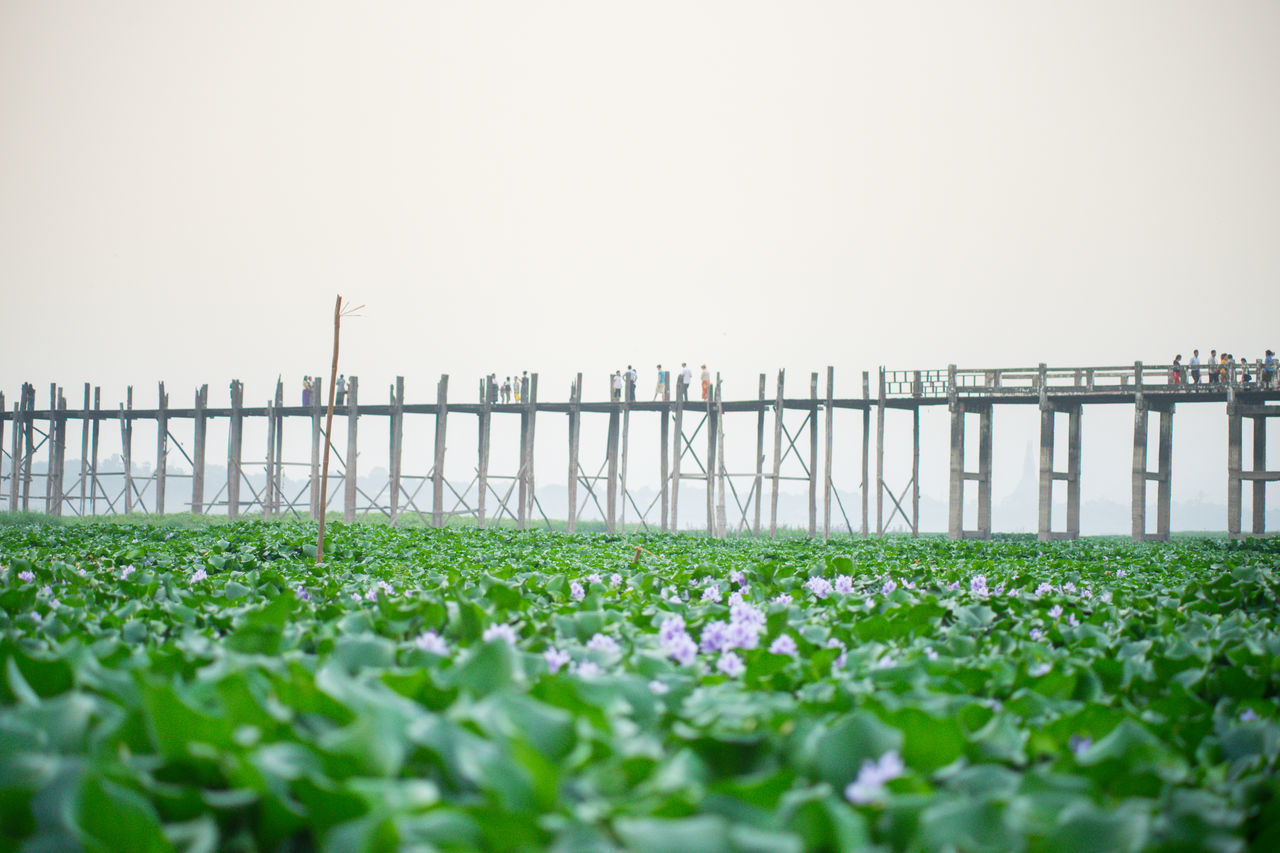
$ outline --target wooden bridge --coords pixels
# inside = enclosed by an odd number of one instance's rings
[[[330,443],[337,465],[326,510],[334,510],[339,492],[345,520],[380,513],[394,523],[408,512],[437,527],[460,515],[482,526],[507,518],[520,527],[550,523],[535,490],[535,429],[539,415],[566,415],[568,452],[568,529],[572,532],[585,508],[594,503],[609,530],[675,530],[682,484],[698,480],[705,500],[707,534],[776,534],[779,490],[783,481],[801,481],[808,487],[808,533],[831,536],[833,512],[839,513],[849,534],[870,536],[872,412],[875,416],[875,533],[881,536],[897,516],[918,536],[920,410],[946,404],[951,415],[948,534],[953,538],[990,538],[993,409],[1002,405],[1035,405],[1041,410],[1038,535],[1043,540],[1079,536],[1081,415],[1085,405],[1133,405],[1132,534],[1136,541],[1169,537],[1173,419],[1176,404],[1224,403],[1228,420],[1226,532],[1241,538],[1242,483],[1252,482],[1252,536],[1265,535],[1265,485],[1280,478],[1280,471],[1265,471],[1267,418],[1280,416],[1280,386],[1235,364],[1219,372],[1206,365],[1197,384],[1186,366],[1134,364],[1124,366],[1002,369],[880,370],[874,395],[869,372],[861,372],[861,397],[834,397],[834,369],[828,366],[821,396],[818,373],[811,373],[807,396],[784,396],[785,372],[778,371],[773,394],[766,395],[767,376],[760,373],[756,399],[723,401],[719,376],[705,402],[668,385],[661,401],[636,401],[631,387],[620,401],[584,401],[579,373],[565,402],[539,401],[537,373],[524,379],[518,403],[500,403],[489,380],[480,380],[477,402],[449,401],[449,376],[440,377],[434,402],[406,403],[403,376],[390,389],[387,404],[361,404],[355,377],[335,415],[346,424],[345,442]],[[190,478],[191,496],[181,507],[195,513],[319,516],[325,411],[317,382],[308,406],[285,406],[282,382],[265,406],[245,406],[243,383],[231,381],[228,406],[210,407],[207,384],[196,391],[192,408],[174,408],[161,382],[155,408],[135,408],[132,386],[115,409],[102,407],[100,388],[85,386],[82,406],[69,409],[63,387],[50,385],[48,408],[37,408],[36,388],[28,383],[9,411],[0,392],[0,508],[73,515],[173,510],[166,493],[170,479]],[[861,412],[861,523],[851,521],[832,478],[834,415],[840,409]],[[644,506],[628,483],[631,416],[659,416],[659,493]],[[387,418],[388,480],[372,495],[358,483],[359,428],[366,417]],[[896,492],[885,482],[885,415],[895,409],[912,413],[911,476]],[[477,456],[472,479],[463,487],[444,476],[449,415],[476,417]],[[755,469],[730,473],[724,462],[724,427],[728,414],[755,414]],[[405,473],[402,465],[406,415],[433,416],[434,463],[426,474]],[[490,471],[491,429],[497,416],[519,419],[519,465],[513,473]],[[583,414],[607,414],[606,454],[593,474],[580,457]],[[208,425],[221,418],[227,420],[227,477],[206,485]],[[157,463],[152,475],[135,477],[132,464],[133,432],[140,423],[154,425]],[[310,422],[310,458],[285,459],[285,419]],[[119,426],[123,472],[99,471],[101,429]],[[966,416],[978,417],[978,468],[965,471]],[[266,434],[265,460],[242,459],[247,424]],[[1056,416],[1066,416],[1067,470],[1054,471]],[[1050,529],[1056,483],[1066,485],[1066,529]],[[78,473],[66,470],[68,437],[72,422],[79,422],[80,458]],[[965,531],[962,524],[966,483],[977,488],[977,526]],[[1160,414],[1155,470],[1147,458],[1149,414]],[[1242,423],[1253,420],[1252,469],[1243,470]],[[290,496],[283,473],[287,466],[306,470],[305,485]],[[1156,531],[1147,532],[1147,484],[1157,486]],[[189,475],[168,472],[175,450],[191,466]],[[764,485],[770,485],[768,523],[763,525]],[[189,421],[189,449],[174,434]],[[44,473],[34,470],[38,457],[46,463]]]

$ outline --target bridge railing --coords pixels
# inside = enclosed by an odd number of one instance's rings
[[[1108,392],[1130,393],[1137,387],[1166,390],[1169,386],[1186,386],[1178,389],[1193,393],[1214,387],[1209,375],[1217,368],[1217,381],[1231,387],[1276,387],[1280,382],[1280,362],[1270,368],[1257,363],[1220,365],[1199,365],[1200,382],[1194,382],[1190,364],[1158,364],[1135,362],[1134,364],[1079,367],[1049,367],[1045,365],[1021,368],[976,369],[951,366],[944,370],[883,370],[885,398],[949,397],[953,388],[957,395],[1038,395],[1042,386],[1052,392]]]

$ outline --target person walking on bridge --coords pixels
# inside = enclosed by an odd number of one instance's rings
[[[1200,384],[1201,375],[1200,370],[1201,361],[1198,354],[1198,349],[1193,349],[1193,354],[1189,363],[1192,383],[1196,385]]]
[[[657,382],[654,393],[653,400],[656,401],[661,398],[665,401],[667,397],[667,371],[663,370],[661,364],[657,364]]]

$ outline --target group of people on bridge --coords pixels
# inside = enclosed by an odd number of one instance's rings
[[[1276,387],[1276,364],[1274,351],[1267,349],[1263,358],[1257,359],[1252,371],[1248,358],[1242,357],[1238,360],[1233,354],[1224,352],[1220,354],[1212,349],[1209,356],[1202,366],[1198,349],[1194,349],[1189,363],[1183,365],[1181,353],[1175,357],[1169,373],[1169,385],[1202,385],[1202,377],[1207,379],[1204,386],[1231,385],[1255,385],[1265,388]]]

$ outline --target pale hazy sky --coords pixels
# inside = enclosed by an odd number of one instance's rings
[[[369,306],[345,332],[342,369],[381,391],[398,372],[422,400],[446,371],[468,397],[482,372],[540,371],[544,397],[564,398],[573,371],[594,377],[635,362],[648,385],[654,362],[703,361],[724,372],[729,396],[754,395],[756,373],[787,366],[798,386],[827,363],[837,366],[838,394],[854,395],[864,368],[1149,362],[1216,346],[1254,357],[1273,345],[1280,260],[1280,9],[1276,2],[511,2],[0,2],[0,278],[6,296],[0,384],[11,400],[21,382],[99,383],[112,401],[129,382],[149,404],[158,378],[184,406],[200,381],[221,401],[228,378],[245,379],[250,399],[266,398],[277,373],[291,380],[326,369],[334,293]]]

